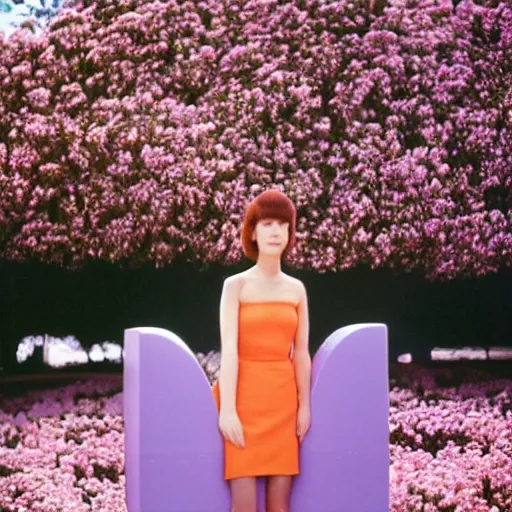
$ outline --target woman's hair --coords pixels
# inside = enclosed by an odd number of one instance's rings
[[[269,218],[275,218],[289,223],[289,240],[287,245],[282,254],[284,258],[295,242],[296,225],[296,210],[294,205],[290,199],[280,191],[275,189],[271,189],[261,193],[251,202],[246,212],[242,226],[241,241],[244,254],[253,261],[257,261],[258,255],[258,247],[256,241],[252,241],[252,235],[258,221]]]

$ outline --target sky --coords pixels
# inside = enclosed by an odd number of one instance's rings
[[[25,19],[21,14],[28,13],[27,5],[31,5],[40,7],[39,1],[31,0],[25,0],[25,3],[20,5],[11,4],[12,6],[12,11],[8,13],[0,12],[0,32],[4,32],[7,37],[12,34],[16,27],[10,25],[14,23],[19,26]]]

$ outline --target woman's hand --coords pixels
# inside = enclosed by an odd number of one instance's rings
[[[309,406],[300,405],[298,409],[297,418],[297,435],[299,438],[299,443],[303,443],[302,442],[305,436],[309,430],[311,423],[311,414]]]
[[[245,443],[242,424],[236,411],[227,413],[221,410],[219,416],[219,428],[224,438],[239,448],[245,448]]]

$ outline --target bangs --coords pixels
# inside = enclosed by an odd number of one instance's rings
[[[257,205],[258,206],[255,212],[254,219],[255,223],[264,219],[274,218],[288,223],[293,225],[295,216],[295,210],[292,203],[285,197],[280,196],[261,198]]]

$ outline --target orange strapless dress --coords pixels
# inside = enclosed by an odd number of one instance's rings
[[[243,427],[245,442],[245,448],[238,448],[224,439],[225,470],[224,475],[225,480],[247,476],[290,475],[299,474],[299,445],[296,429],[298,402],[298,395],[294,369],[290,354],[291,347],[295,337],[298,319],[296,307],[292,302],[240,302],[238,352],[239,366],[236,403],[237,411]],[[218,410],[220,410],[220,395],[218,382],[212,387]]]

